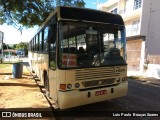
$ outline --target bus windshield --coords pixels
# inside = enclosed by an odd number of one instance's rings
[[[111,24],[99,24],[75,22],[61,22],[59,25],[59,45],[58,56],[59,60],[58,64],[59,68],[71,68],[92,67],[105,66],[122,65],[126,65],[126,63],[124,59],[125,53],[125,49],[124,51],[125,45],[125,38],[123,37],[125,33],[124,32],[124,27]]]

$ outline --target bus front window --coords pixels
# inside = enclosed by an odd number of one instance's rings
[[[67,68],[84,67],[88,67],[107,66],[118,65],[122,65],[126,64],[124,58],[123,60],[124,54],[124,47],[123,45],[125,41],[122,39],[121,35],[123,34],[119,26],[107,25],[96,24],[78,23],[68,22],[64,22],[59,25],[59,37],[60,41],[59,44],[59,67],[62,68]]]

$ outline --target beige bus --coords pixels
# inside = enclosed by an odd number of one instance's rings
[[[114,14],[109,13],[101,11],[83,8],[63,7],[57,7],[49,16],[39,29],[35,35],[30,42],[29,58],[29,62],[32,69],[41,81],[45,87],[47,96],[54,100],[60,109],[64,109],[83,105],[107,100],[116,98],[127,95],[128,86],[127,75],[126,52],[126,47],[125,28],[123,20],[120,15]]]

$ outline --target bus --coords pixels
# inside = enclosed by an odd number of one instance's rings
[[[65,109],[74,107],[103,101],[120,97],[127,95],[128,86],[127,75],[126,52],[126,47],[125,26],[122,17],[119,15],[97,10],[89,9],[85,8],[63,7],[60,6],[55,9],[37,31],[35,35],[29,43],[29,62],[31,69],[37,76],[40,80],[45,89],[47,97],[52,99],[57,105],[59,109]]]

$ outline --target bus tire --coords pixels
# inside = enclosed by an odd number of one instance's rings
[[[45,95],[48,97],[50,97],[49,92],[49,82],[47,73],[45,73],[44,76],[44,83],[45,91]]]

